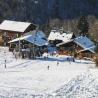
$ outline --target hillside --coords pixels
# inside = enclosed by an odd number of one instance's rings
[[[90,35],[94,36],[92,37],[94,38],[98,38],[97,29],[98,27],[96,21],[97,21],[98,13],[98,0],[0,0],[0,22],[1,22],[6,19],[22,21],[34,22],[33,23],[41,25],[42,30],[44,27],[44,31],[49,33],[54,24],[60,27],[63,26],[65,30],[69,30],[75,32],[75,33],[78,32],[77,27],[77,22],[80,17],[80,16],[85,15],[83,16],[88,16],[88,21],[90,25],[89,30]],[[93,31],[94,35],[90,33],[92,33]]]
[[[6,18],[9,19],[18,20],[27,21],[31,21],[38,24],[42,24],[46,22],[47,20],[52,18],[67,19],[71,19],[76,18],[82,15],[93,15],[97,17],[98,17],[98,0],[0,0],[0,19],[2,20]]]

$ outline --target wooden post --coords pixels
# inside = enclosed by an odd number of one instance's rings
[[[33,59],[37,58],[35,56],[35,46],[36,36],[39,29],[39,25],[36,29],[36,31],[34,33],[34,39],[33,50]]]
[[[20,41],[20,37],[19,40],[19,59],[20,57],[20,46],[21,48]]]

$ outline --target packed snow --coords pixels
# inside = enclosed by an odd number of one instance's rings
[[[98,71],[96,67],[95,69],[95,63],[91,61],[81,60],[76,60],[75,58],[75,62],[73,62],[72,57],[68,56],[53,55],[55,56],[48,55],[48,58],[41,57],[34,60],[25,59],[21,59],[21,58],[16,59],[13,53],[9,52],[7,47],[0,47],[0,98],[98,98],[98,75],[97,77]],[[67,62],[67,58],[70,58],[69,62],[68,60]],[[5,70],[5,66],[6,64],[6,68]],[[6,59],[6,63],[5,61]],[[49,69],[48,67],[49,65]]]
[[[59,89],[55,91],[57,97],[58,96],[66,96],[66,98],[98,98],[98,81],[89,71],[85,73],[80,75],[75,78],[74,77],[71,81],[64,85]]]

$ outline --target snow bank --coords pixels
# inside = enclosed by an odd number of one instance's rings
[[[65,95],[65,98],[98,98],[98,82],[96,78],[89,72],[87,72],[85,73],[80,75],[75,78],[74,77],[71,81],[64,85],[59,89],[54,92],[55,96],[59,96],[64,97]]]

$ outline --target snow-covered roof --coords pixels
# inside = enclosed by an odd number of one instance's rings
[[[62,45],[65,44],[72,42],[74,39],[70,39],[70,40],[65,41],[67,42],[63,42],[56,44],[57,47]]]
[[[33,35],[28,35],[24,36],[14,39],[8,42],[10,43],[19,41],[24,40],[32,36]]]
[[[62,33],[58,31],[53,31],[53,29],[50,33],[49,38],[48,36],[48,40],[62,40],[62,42],[68,42],[72,39],[73,33]]]
[[[36,34],[41,37],[46,38],[45,34],[41,31],[39,29],[38,31],[34,30],[32,31],[31,31],[27,33],[26,32],[23,36],[29,35],[33,35],[34,36]]]
[[[43,32],[42,31],[38,31],[34,34],[31,34],[23,36],[19,38],[17,38],[9,42],[9,43],[16,42],[20,40],[25,40],[29,42],[38,46],[41,46],[49,44],[48,43],[46,38]],[[30,31],[30,33],[31,33],[31,32]]]
[[[0,30],[14,31],[17,32],[24,32],[28,27],[29,25],[30,27],[31,23],[25,22],[12,21],[8,20],[4,20],[0,25]]]
[[[88,50],[94,53],[95,53],[94,48],[95,50],[95,45],[94,44],[90,39],[85,36],[80,36],[74,39],[74,41],[75,43],[81,46],[84,50]]]

